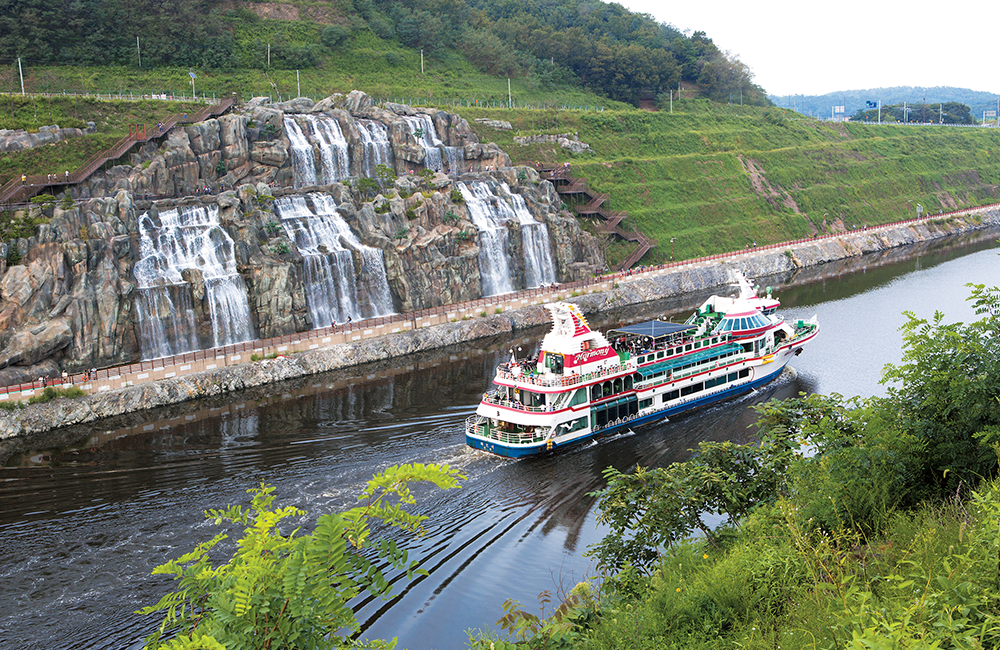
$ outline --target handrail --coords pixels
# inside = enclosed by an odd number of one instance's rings
[[[21,176],[16,176],[0,187],[0,203],[12,203],[25,201],[38,194],[46,187],[77,184],[85,180],[103,164],[109,160],[116,160],[126,153],[134,144],[147,141],[165,134],[184,118],[187,114],[178,113],[169,117],[155,134],[150,135],[143,125],[143,130],[129,128],[129,133],[107,149],[94,154],[72,172],[67,171],[61,177],[59,173],[51,174],[26,176],[22,182]],[[228,110],[235,102],[235,97],[230,96],[193,114],[187,122],[199,122],[211,115],[219,115]]]
[[[585,181],[571,176],[569,168],[565,166],[552,167],[535,165],[540,174],[552,181],[559,194],[582,194],[588,200],[584,204],[573,206],[574,212],[578,215],[598,215],[604,222],[603,227],[598,228],[599,232],[615,235],[627,241],[636,242],[636,246],[614,270],[619,271],[630,268],[635,264],[658,243],[640,231],[627,232],[620,229],[619,224],[629,215],[625,211],[610,211],[603,205],[610,199],[609,194],[592,192]]]

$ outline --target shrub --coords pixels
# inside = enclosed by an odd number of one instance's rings
[[[145,640],[149,650],[183,647],[264,649],[269,648],[321,648],[346,647],[361,625],[348,603],[365,592],[388,599],[393,585],[384,576],[382,566],[404,571],[410,580],[416,574],[426,574],[392,538],[371,539],[370,520],[394,528],[411,537],[421,537],[426,516],[408,513],[407,507],[416,503],[409,484],[426,481],[445,489],[458,487],[458,480],[465,477],[447,466],[414,464],[390,467],[374,476],[359,497],[362,504],[343,513],[320,515],[312,534],[300,535],[298,528],[283,536],[278,527],[285,519],[302,517],[306,512],[292,506],[274,507],[274,487],[265,485],[247,491],[253,495],[249,509],[235,504],[224,510],[209,510],[204,514],[218,525],[227,522],[245,527],[230,560],[214,567],[210,555],[217,556],[216,545],[228,536],[221,532],[189,552],[154,569],[153,574],[174,576],[179,590],[163,596],[157,604],[138,613],[163,615],[159,628]]]
[[[465,199],[461,191],[457,189],[452,189],[450,193],[450,200],[454,203],[459,204],[464,203]]]

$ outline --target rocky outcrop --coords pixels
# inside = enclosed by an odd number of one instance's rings
[[[239,113],[177,128],[131,155],[130,165],[119,165],[66,192],[74,202],[32,208],[28,218],[43,222],[34,237],[0,244],[0,255],[5,261],[13,248],[21,258],[9,268],[0,260],[0,384],[10,385],[42,376],[138,361],[143,355],[142,307],[157,321],[176,319],[173,304],[188,305],[180,316],[197,323],[196,339],[203,346],[212,341],[207,280],[198,268],[176,270],[185,283],[169,289],[177,303],[143,304],[134,266],[143,255],[139,223],[144,214],[155,224],[163,211],[203,206],[217,210],[219,226],[232,241],[235,266],[246,288],[252,329],[261,339],[312,329],[303,259],[275,213],[274,199],[307,192],[328,193],[360,242],[383,252],[394,310],[406,311],[481,298],[479,236],[455,183],[481,179],[521,195],[537,220],[548,225],[559,281],[577,280],[603,268],[603,257],[593,238],[581,231],[575,219],[560,211],[561,201],[550,184],[541,180],[534,170],[509,168],[509,159],[496,145],[479,143],[464,119],[446,112],[399,106],[377,107],[365,93],[354,92],[346,96],[335,95],[317,103],[301,99],[279,105],[253,100]],[[306,113],[336,120],[355,151],[361,151],[360,120],[373,120],[385,125],[395,156],[398,179],[384,188],[359,188],[355,182],[333,183],[293,190],[293,169],[284,120]],[[482,175],[414,174],[425,154],[402,116],[428,115],[443,145],[460,151],[466,164],[501,169]],[[351,174],[358,175],[364,159],[352,157]],[[517,252],[517,228],[512,228],[512,249]],[[204,196],[204,187],[214,188],[215,194]],[[514,286],[523,287],[523,277],[517,277]]]
[[[350,366],[396,358],[472,340],[501,335],[548,322],[548,314],[540,305],[464,321],[460,321],[304,352],[286,358],[249,363],[128,387],[75,399],[60,399],[44,404],[31,405],[20,411],[0,411],[0,441],[31,437],[58,427],[94,422],[101,419],[200,398],[211,397]],[[992,239],[1000,225],[1000,212],[992,211],[975,215],[809,242],[784,249],[757,250],[708,264],[690,264],[676,268],[665,274],[628,277],[607,292],[585,293],[572,299],[586,315],[666,298],[678,298],[677,308],[689,309],[700,301],[691,301],[692,295],[732,283],[734,268],[761,279],[769,276],[781,283],[810,282],[831,272],[824,261],[839,251],[834,273],[849,273],[870,264],[916,254],[945,235],[967,233],[988,228]],[[816,260],[817,266],[801,267],[794,260]],[[857,251],[863,248],[879,257],[860,257]],[[0,444],[0,461],[8,448]],[[900,246],[886,247],[889,242],[901,242]],[[977,233],[984,240],[988,233]]]
[[[14,130],[0,129],[0,154],[21,151],[42,145],[55,143],[70,138],[96,133],[96,124],[88,121],[86,129],[72,128],[61,128],[57,125],[39,127],[38,133],[32,133],[22,130]]]
[[[556,143],[561,147],[575,154],[579,154],[592,151],[589,145],[578,140],[577,133],[566,133],[564,134],[552,134],[528,136],[514,136],[514,143],[525,147],[530,144],[541,143]]]

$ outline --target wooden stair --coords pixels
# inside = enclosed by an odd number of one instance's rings
[[[544,178],[552,182],[559,194],[576,200],[569,202],[577,216],[598,216],[602,221],[597,228],[598,233],[613,235],[627,241],[635,242],[637,247],[614,269],[618,271],[631,268],[650,250],[656,246],[657,242],[639,231],[624,231],[618,225],[628,216],[627,212],[610,210],[605,207],[610,198],[607,193],[596,193],[591,190],[585,181],[571,176],[567,167],[560,166],[548,167],[527,163],[536,168]]]
[[[23,182],[19,174],[0,187],[0,204],[14,204],[23,203],[47,189],[76,184],[85,180],[108,161],[116,160],[127,153],[135,144],[163,136],[179,123],[195,123],[226,112],[236,101],[235,97],[228,97],[214,105],[206,106],[203,110],[190,115],[178,113],[170,117],[156,128],[147,129],[144,125],[131,125],[128,134],[110,148],[94,155],[73,172],[65,172],[46,175],[35,175],[26,177]]]

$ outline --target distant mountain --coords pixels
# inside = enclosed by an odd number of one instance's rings
[[[844,106],[846,116],[851,116],[859,110],[865,109],[868,101],[876,102],[881,101],[882,105],[898,104],[904,102],[935,104],[941,102],[959,102],[970,107],[972,115],[977,121],[981,119],[984,111],[997,110],[1000,95],[957,87],[913,87],[903,86],[899,87],[839,91],[820,95],[791,95],[785,96],[769,95],[769,99],[779,106],[821,119],[833,117],[832,112],[834,106]]]

